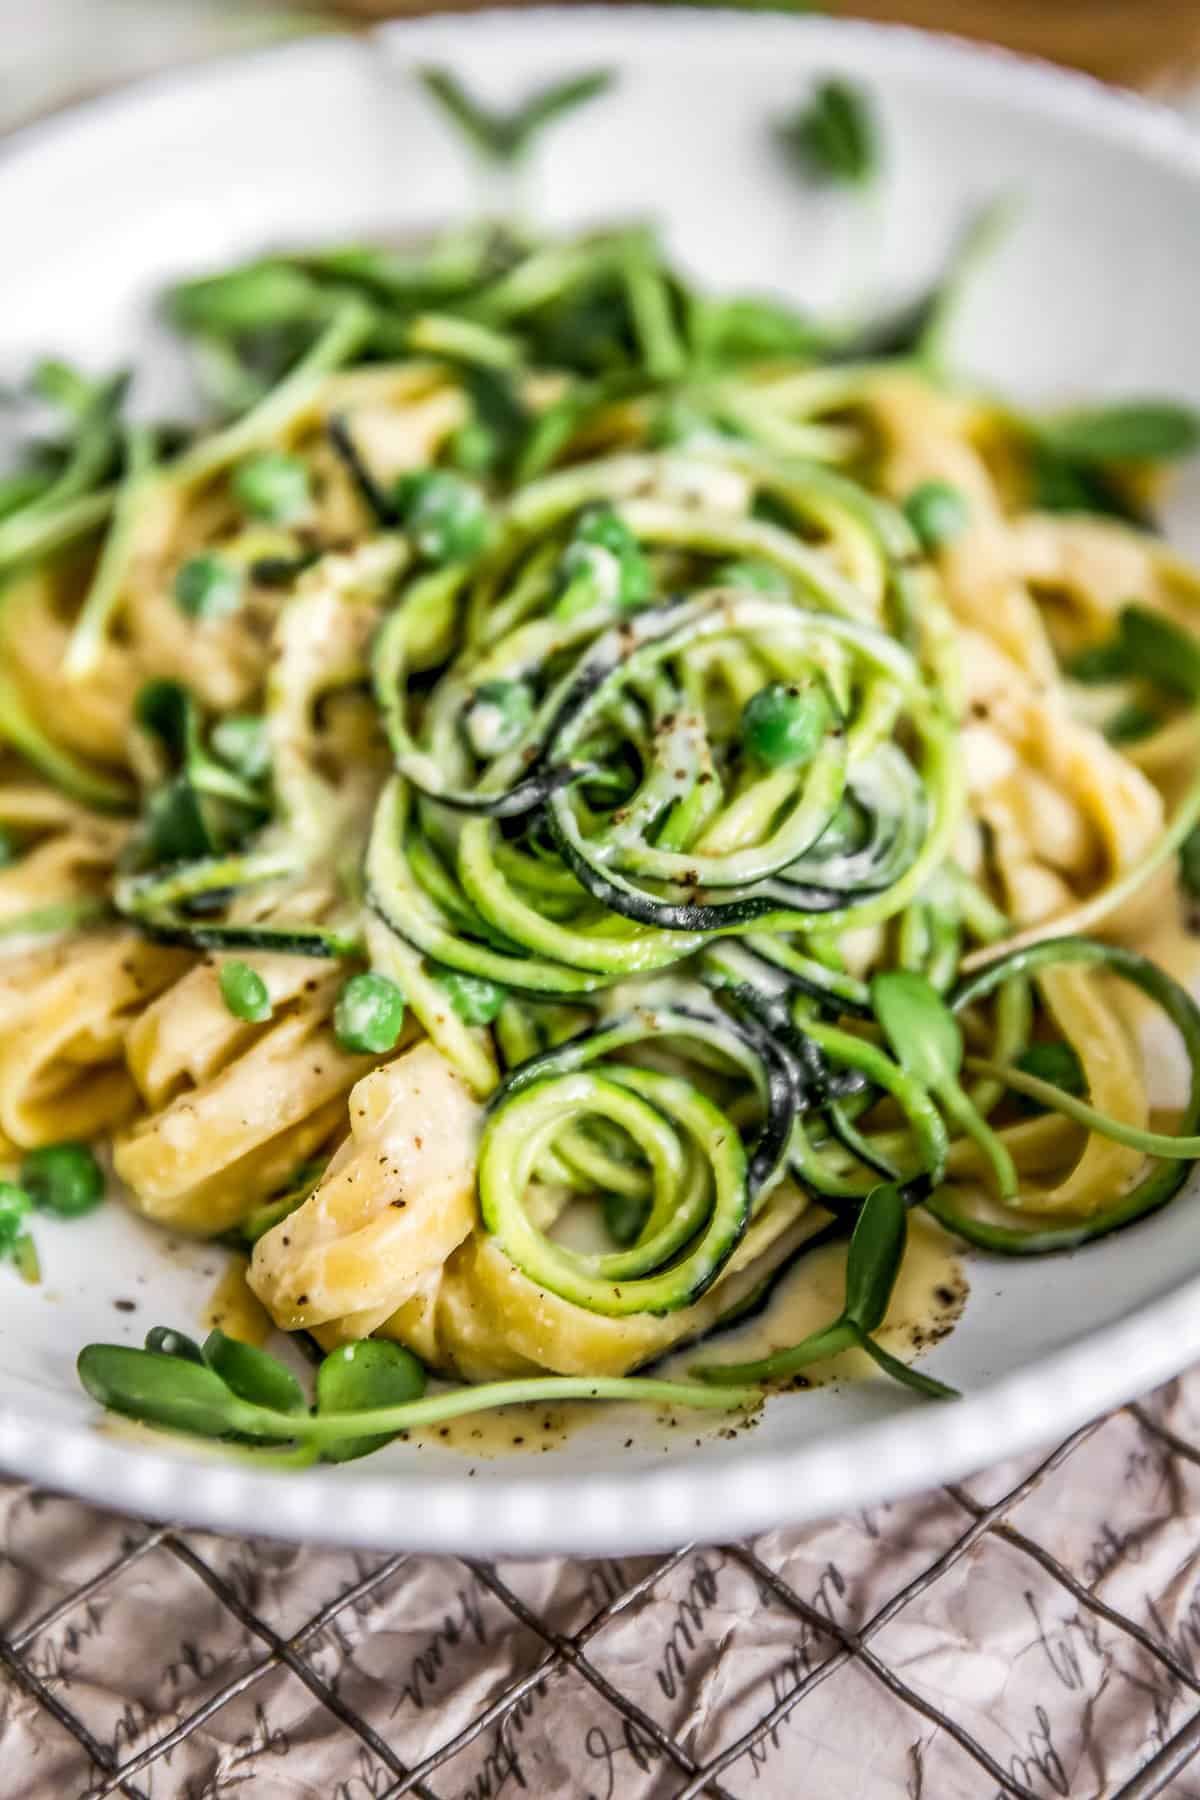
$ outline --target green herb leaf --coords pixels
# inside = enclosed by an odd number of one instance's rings
[[[1076,410],[1039,423],[1035,428],[1040,442],[1071,462],[1083,465],[1174,460],[1192,454],[1200,445],[1200,413],[1190,407],[1169,401],[1148,400],[1125,402],[1106,407]]]
[[[411,1352],[386,1339],[364,1339],[331,1352],[319,1366],[317,1373],[317,1414],[350,1413],[406,1404],[423,1397],[427,1380],[425,1368]],[[387,1435],[362,1438],[350,1437],[322,1448],[323,1459],[338,1463],[368,1454],[389,1441]]]
[[[1192,635],[1176,626],[1162,613],[1135,604],[1124,607],[1120,616],[1120,641],[1128,669],[1164,689],[1195,701],[1200,701],[1200,645]]]
[[[1009,230],[1017,213],[1011,196],[1001,195],[984,204],[967,219],[952,247],[943,270],[931,285],[900,306],[851,330],[836,346],[838,360],[845,361],[914,355],[927,366],[938,368],[945,360],[948,339],[978,272]]]
[[[901,1068],[935,1093],[948,1084],[956,1084],[964,1049],[957,1021],[936,991],[923,975],[909,970],[889,970],[875,976],[871,984],[871,998],[876,1017]]]
[[[169,1327],[155,1326],[148,1331],[145,1340],[145,1349],[164,1355],[178,1357],[207,1367],[205,1356],[199,1344],[185,1334]]]
[[[863,89],[843,78],[829,77],[818,85],[811,99],[779,127],[782,143],[813,179],[829,183],[865,187],[879,171],[882,154],[872,105]]]
[[[616,77],[611,71],[594,71],[551,84],[530,95],[521,105],[511,111],[492,108],[477,100],[448,69],[430,66],[418,72],[421,83],[477,150],[492,161],[514,163],[527,154],[536,135],[547,126],[608,90]]]
[[[100,1405],[141,1421],[207,1437],[223,1437],[236,1428],[232,1413],[233,1395],[215,1371],[188,1358],[115,1345],[95,1344],[83,1348],[76,1363],[79,1377],[86,1390]]]
[[[843,1315],[865,1334],[875,1331],[883,1322],[904,1252],[907,1235],[907,1213],[897,1185],[888,1182],[873,1189],[862,1206],[849,1244],[846,1272],[846,1297]]]
[[[305,1397],[294,1375],[275,1356],[214,1329],[205,1340],[204,1357],[208,1364],[237,1396],[250,1403],[283,1413],[303,1413],[308,1410]]]
[[[1047,443],[1034,443],[1030,450],[1030,474],[1033,505],[1039,510],[1057,513],[1083,513],[1115,518],[1146,530],[1157,529],[1154,518],[1127,488],[1107,468],[1075,462]]]
[[[877,1019],[901,1068],[935,1095],[947,1113],[976,1144],[990,1163],[1001,1199],[1014,1200],[1019,1190],[1019,1178],[1010,1153],[961,1087],[958,1078],[963,1056],[963,1041],[956,1018],[926,977],[914,971],[891,969],[873,977],[870,994]]]

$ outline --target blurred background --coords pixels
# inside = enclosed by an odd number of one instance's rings
[[[129,76],[190,58],[321,30],[340,29],[428,10],[468,10],[479,0],[441,0],[437,8],[407,0],[161,0],[0,0],[0,129]],[[778,10],[808,11],[894,20],[952,31],[1078,67],[1102,78],[1177,99],[1200,81],[1200,0],[844,0],[808,10],[800,0],[779,0]],[[771,0],[747,0],[747,4],[761,10]]]

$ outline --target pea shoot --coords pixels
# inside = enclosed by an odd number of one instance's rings
[[[352,976],[341,989],[334,1010],[334,1030],[339,1044],[348,1051],[369,1054],[384,1054],[393,1049],[399,1040],[405,1017],[405,998],[399,987],[389,978],[372,970]]]
[[[501,755],[515,746],[531,724],[534,714],[533,693],[523,681],[497,680],[483,683],[476,691],[464,717],[465,734],[476,755],[485,760]]]
[[[309,1409],[294,1375],[272,1355],[213,1331],[201,1347],[184,1334],[158,1326],[149,1333],[143,1350],[126,1345],[90,1344],[79,1354],[77,1369],[82,1386],[99,1405],[143,1423],[208,1439],[238,1439],[239,1452],[273,1466],[301,1467],[320,1458],[336,1462],[369,1453],[400,1433],[510,1404],[551,1404],[569,1399],[624,1400],[719,1410],[739,1410],[759,1403],[756,1389],[720,1388],[641,1377],[533,1377],[462,1387],[431,1396],[425,1393],[426,1371],[413,1353],[388,1340],[368,1339],[332,1351],[317,1368],[315,1409]]]
[[[863,88],[842,78],[830,77],[819,83],[810,100],[780,126],[779,135],[785,148],[812,179],[820,183],[863,188],[871,184],[881,165],[880,141],[872,106]]]
[[[929,552],[937,551],[956,539],[968,525],[970,513],[966,498],[958,489],[943,481],[931,480],[919,484],[905,499],[903,510],[923,549]]]
[[[7,867],[16,861],[19,853],[17,843],[9,831],[0,826],[0,868]]]
[[[194,619],[218,619],[228,617],[237,611],[242,602],[244,585],[242,572],[227,558],[215,551],[193,556],[180,566],[175,577],[173,591],[176,603],[185,615]]]
[[[833,709],[823,687],[816,684],[801,687],[776,681],[761,689],[747,701],[743,709],[741,723],[741,739],[753,757],[769,768],[802,766],[812,761],[833,721]]]
[[[452,471],[432,468],[412,472],[400,478],[393,491],[393,503],[419,557],[435,567],[472,558],[484,547],[490,533],[490,518],[485,497],[477,485]]]
[[[799,1344],[752,1363],[703,1365],[690,1371],[696,1378],[715,1386],[783,1380],[811,1364],[853,1348],[862,1349],[894,1380],[929,1398],[958,1398],[956,1390],[895,1358],[874,1341],[873,1335],[884,1322],[904,1253],[907,1235],[907,1213],[901,1189],[890,1183],[875,1187],[863,1203],[848,1247],[843,1311],[831,1324],[807,1336]]]
[[[483,1026],[494,1022],[503,1006],[508,993],[503,986],[487,979],[447,968],[438,972],[438,980],[447,993],[452,1007],[458,1018],[468,1025]]]
[[[608,91],[615,78],[611,71],[595,70],[552,83],[531,93],[512,111],[489,107],[471,94],[447,68],[431,67],[419,71],[423,86],[467,140],[483,157],[497,164],[516,164],[526,156],[534,140],[545,127]]]
[[[104,1198],[105,1180],[103,1172],[92,1150],[86,1144],[68,1141],[33,1149],[24,1158],[21,1168],[21,1185],[35,1210],[66,1218],[80,1217],[93,1211]]]
[[[232,959],[222,964],[218,977],[220,992],[227,1008],[234,1017],[248,1023],[263,1023],[272,1016],[273,1007],[267,986],[261,975],[244,961]]]
[[[1016,1201],[1020,1181],[1010,1153],[961,1087],[958,1078],[963,1059],[962,1035],[956,1018],[926,978],[915,971],[898,969],[876,974],[871,983],[871,998],[877,1020],[899,1065],[934,1096],[948,1114],[976,1144],[991,1167],[998,1192],[1003,1201]]]
[[[248,458],[237,467],[232,478],[232,490],[237,501],[249,516],[274,524],[289,524],[304,518],[311,510],[312,496],[308,468],[299,457],[280,450],[265,450]]]

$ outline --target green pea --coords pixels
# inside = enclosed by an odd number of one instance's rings
[[[237,467],[232,478],[232,487],[235,498],[247,513],[256,518],[275,524],[286,524],[300,519],[310,510],[312,497],[308,469],[300,458],[279,450],[266,450],[248,458]]]
[[[803,687],[776,682],[766,686],[748,700],[742,712],[741,736],[746,748],[762,763],[771,768],[799,766],[810,762],[820,746],[833,718],[832,709],[823,689],[815,685]]]
[[[479,475],[487,472],[495,464],[499,451],[499,442],[496,432],[477,418],[468,420],[453,434],[449,446],[450,458],[456,469],[469,475]]]
[[[263,1022],[271,1017],[273,1009],[266,983],[258,972],[244,962],[234,959],[222,964],[218,977],[220,992],[229,1012],[243,1021],[256,1023]]]
[[[564,591],[556,611],[560,617],[569,618],[602,603],[626,610],[644,605],[653,595],[653,579],[650,566],[633,532],[618,512],[609,505],[597,505],[582,512],[560,564],[560,579]]]
[[[711,579],[713,586],[728,586],[751,590],[774,598],[786,600],[792,598],[792,585],[784,572],[764,559],[744,558],[726,562],[714,570]]]
[[[105,1178],[94,1154],[87,1145],[76,1142],[65,1142],[60,1144],[43,1146],[28,1153],[21,1167],[21,1183],[36,1210],[71,1218],[91,1212],[104,1198]]]
[[[507,996],[504,987],[485,978],[470,975],[456,970],[448,969],[438,972],[438,979],[448,995],[452,1007],[458,1018],[468,1025],[481,1026],[489,1024],[498,1016]]]
[[[387,977],[373,971],[352,976],[341,989],[334,1011],[334,1029],[338,1042],[348,1051],[375,1054],[381,1054],[391,1050],[398,1041],[404,1021],[405,999],[399,987]]]
[[[362,1411],[407,1404],[423,1397],[428,1379],[424,1367],[411,1351],[388,1339],[367,1338],[329,1352],[316,1371],[317,1415]],[[390,1441],[387,1435],[340,1439],[327,1445],[322,1452],[323,1460],[334,1462],[347,1461],[372,1452]]]
[[[237,611],[242,601],[243,589],[243,573],[226,558],[215,552],[194,556],[182,564],[176,573],[173,590],[176,603],[188,617],[211,619],[226,617]]]
[[[533,694],[525,683],[518,681],[496,680],[481,684],[474,694],[464,720],[467,738],[472,748],[481,759],[490,759],[511,749],[520,739],[530,724],[534,714]]]
[[[426,469],[403,476],[394,488],[394,500],[417,553],[426,562],[438,566],[476,556],[486,543],[490,527],[487,503],[479,487],[450,470]]]
[[[266,723],[263,718],[248,714],[231,714],[220,720],[211,731],[211,743],[214,753],[229,767],[249,782],[256,783],[264,780],[270,770],[271,756]]]
[[[907,519],[925,551],[934,551],[953,541],[969,523],[970,510],[966,498],[958,489],[942,481],[931,480],[920,484],[908,495],[903,507]]]
[[[1022,1072],[1035,1077],[1077,1097],[1084,1097],[1088,1090],[1081,1061],[1073,1046],[1064,1041],[1055,1040],[1034,1043],[1019,1058],[1016,1065]],[[1027,1096],[1018,1096],[1018,1103],[1025,1112],[1040,1112],[1044,1110],[1039,1102]]]
[[[15,1183],[5,1180],[0,1182],[0,1255],[6,1256],[11,1254],[24,1233],[26,1221],[32,1210],[32,1202],[27,1192]]]

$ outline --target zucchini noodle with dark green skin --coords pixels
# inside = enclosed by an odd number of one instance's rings
[[[478,230],[408,255],[365,248],[276,258],[185,285],[170,303],[228,408],[186,444],[124,420],[121,386],[51,371],[71,417],[52,475],[24,470],[0,510],[0,948],[0,1012],[0,1152],[14,1167],[61,1136],[107,1138],[131,1203],[152,1219],[245,1248],[251,1287],[276,1322],[329,1350],[327,1414],[370,1416],[378,1440],[438,1414],[420,1395],[426,1369],[486,1386],[492,1405],[569,1389],[686,1404],[689,1387],[630,1375],[761,1312],[772,1294],[845,1253],[846,1308],[808,1338],[690,1389],[715,1408],[855,1345],[926,1396],[947,1391],[887,1351],[922,1292],[904,1257],[908,1214],[945,1265],[956,1244],[1007,1256],[1065,1251],[1139,1220],[1181,1194],[1200,1151],[1200,1014],[1181,981],[1154,960],[1152,923],[1175,908],[1174,857],[1196,884],[1200,580],[1134,518],[1146,463],[1189,435],[1167,406],[1025,419],[935,368],[919,331],[849,340],[772,302],[700,294],[638,230],[542,244]],[[137,1361],[84,1358],[90,1391],[157,1424],[287,1441],[288,1383],[215,1341],[193,1355],[160,1333]],[[1161,1106],[1143,1036],[1167,1021],[1189,1069],[1182,1107]],[[309,1422],[282,1456],[301,1463],[337,1432]],[[0,1185],[0,1252],[25,1215]]]

